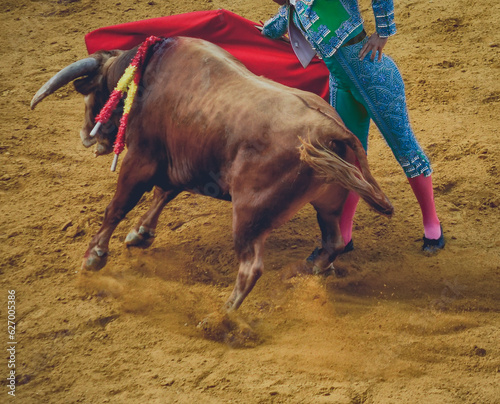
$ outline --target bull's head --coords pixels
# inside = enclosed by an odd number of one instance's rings
[[[90,134],[95,124],[95,118],[102,108],[108,99],[113,88],[108,88],[114,80],[108,77],[110,67],[116,59],[123,52],[119,51],[102,51],[94,54],[87,58],[78,61],[66,67],[57,73],[40,88],[31,101],[31,109],[34,109],[36,105],[46,97],[70,82],[74,81],[74,86],[77,91],[85,96],[85,119],[83,127],[80,132],[80,136],[84,146],[87,147],[97,144],[95,152],[96,156],[110,153],[117,133],[118,117],[121,113],[118,109],[108,123],[102,125],[95,136],[91,138]]]

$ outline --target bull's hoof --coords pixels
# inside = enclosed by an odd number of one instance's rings
[[[140,226],[139,230],[134,229],[126,236],[125,243],[127,247],[133,246],[138,247],[144,247],[144,248],[148,247],[153,243],[155,235],[154,232],[147,230],[144,226]]]
[[[83,260],[82,269],[87,270],[93,271],[97,271],[101,269],[106,265],[107,261],[108,253],[96,247],[94,247],[91,251],[86,253]]]
[[[198,324],[197,328],[201,330],[205,338],[219,342],[223,342],[234,348],[255,347],[259,342],[259,338],[256,332],[243,320],[234,312],[229,313],[215,312],[208,316]]]
[[[333,262],[329,260],[323,249],[316,248],[305,261],[305,267],[311,270],[309,272],[315,275],[325,274],[329,274],[334,269]],[[343,253],[348,252],[355,248],[353,246],[352,241],[344,248]]]

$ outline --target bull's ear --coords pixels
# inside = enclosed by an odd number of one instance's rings
[[[88,95],[93,92],[100,88],[102,79],[101,75],[92,75],[94,76],[89,76],[72,81],[77,92],[84,95]]]

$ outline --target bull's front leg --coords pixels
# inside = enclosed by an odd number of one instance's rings
[[[165,190],[156,186],[154,193],[152,204],[149,210],[143,215],[138,223],[130,232],[127,236],[125,242],[126,246],[137,246],[146,247],[150,246],[155,236],[155,232],[161,212],[166,205],[180,193],[176,190]]]
[[[89,270],[98,270],[105,266],[107,259],[109,241],[114,230],[120,222],[126,215],[138,202],[144,193],[152,188],[153,184],[152,181],[157,167],[155,163],[144,159],[138,159],[129,151],[123,161],[117,185],[117,189],[113,198],[105,211],[103,222],[97,234],[92,239],[84,256],[82,268]]]

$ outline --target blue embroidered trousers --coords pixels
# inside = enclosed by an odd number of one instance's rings
[[[407,177],[411,178],[424,174],[427,178],[432,172],[429,160],[418,143],[409,122],[404,85],[399,69],[390,57],[384,55],[379,63],[377,54],[374,62],[370,60],[371,52],[361,62],[358,56],[361,49],[368,39],[368,37],[356,45],[340,47],[333,56],[323,59],[330,72],[330,103],[336,109],[348,128],[360,139],[366,151],[370,117],[374,121],[393,153],[395,157],[402,167]]]

